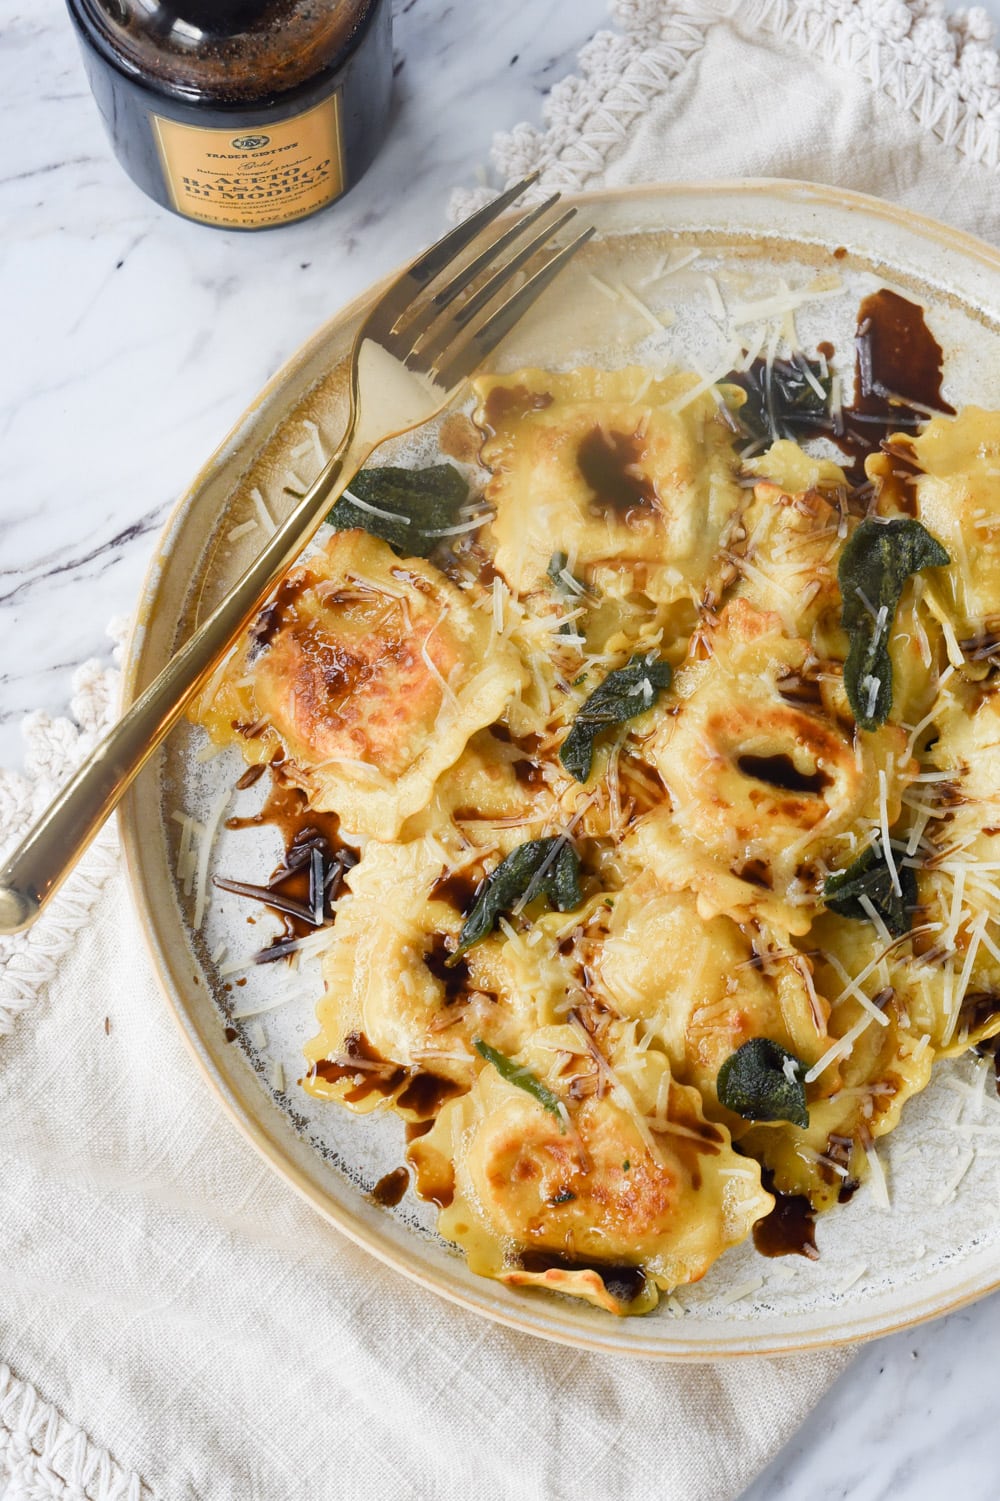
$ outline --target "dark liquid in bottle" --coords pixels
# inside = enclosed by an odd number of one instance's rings
[[[90,84],[118,159],[135,182],[156,201],[190,219],[224,228],[266,228],[306,217],[336,200],[358,180],[374,157],[386,128],[392,79],[390,0],[199,0],[66,0],[81,37]]]

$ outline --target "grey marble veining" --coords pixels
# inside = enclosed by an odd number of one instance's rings
[[[1000,1342],[1000,1297],[994,1296],[944,1319],[867,1345],[786,1447],[745,1493],[741,1501],[926,1501],[955,1496],[964,1501],[994,1501],[1000,1493],[996,1440],[995,1354]]]
[[[605,0],[465,0],[400,0],[396,8],[397,88],[390,139],[371,172],[342,205],[304,224],[257,236],[222,233],[188,224],[150,204],[121,173],[105,142],[61,0],[0,0],[0,679],[0,764],[17,764],[21,754],[18,722],[27,709],[66,710],[73,667],[107,650],[105,623],[132,609],[155,535],[171,504],[266,379],[324,317],[441,231],[450,187],[473,180],[495,130],[539,117],[543,91],[572,68],[577,47],[605,22]],[[994,1352],[1000,1344],[1000,1299],[993,1298],[929,1326],[868,1345],[788,1447],[746,1493],[746,1501],[938,1501],[943,1489],[976,1501],[1000,1495],[996,1473]],[[1000,0],[986,7],[1000,21]]]

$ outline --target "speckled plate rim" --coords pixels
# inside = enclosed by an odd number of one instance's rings
[[[333,1201],[300,1171],[269,1126],[271,1116],[289,1129],[261,1092],[258,1113],[248,1107],[226,1081],[212,1054],[219,1040],[207,1037],[183,999],[191,979],[182,970],[188,955],[177,953],[175,923],[157,903],[143,849],[140,805],[142,788],[156,772],[155,762],[123,801],[118,816],[127,879],[141,920],[141,929],[164,999],[200,1072],[233,1123],[280,1177],[336,1228],[383,1263],[445,1299],[515,1331],[597,1353],[694,1362],[733,1357],[790,1354],[856,1343],[902,1330],[955,1311],[1000,1288],[1000,1265],[993,1247],[966,1257],[967,1272],[946,1295],[908,1290],[904,1306],[892,1312],[876,1300],[872,1309],[835,1309],[830,1323],[812,1320],[806,1330],[769,1335],[750,1323],[720,1323],[718,1337],[685,1338],[683,1321],[658,1322],[655,1339],[626,1337],[647,1320],[608,1320],[607,1334],[577,1327],[561,1300],[529,1296],[499,1308],[490,1302],[475,1293],[456,1286],[441,1272],[429,1272],[376,1234],[362,1216]],[[340,330],[362,315],[386,283],[381,282],[351,301],[320,326],[279,369],[212,454],[170,512],[146,575],[126,651],[123,672],[123,704],[130,704],[162,664],[149,650],[148,633],[176,544],[199,494],[228,468],[236,477],[281,423],[278,411],[285,388],[322,352]],[[624,203],[674,196],[709,199],[721,195],[778,197],[792,204],[834,208],[889,223],[1000,275],[1000,252],[972,235],[867,195],[797,180],[760,178],[643,185],[567,197],[585,213],[588,205]]]

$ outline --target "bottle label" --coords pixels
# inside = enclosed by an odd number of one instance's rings
[[[236,130],[191,126],[154,114],[150,115],[170,196],[175,209],[187,218],[220,227],[261,228],[283,224],[303,217],[326,205],[343,191],[344,175],[338,92],[309,111],[279,123]]]

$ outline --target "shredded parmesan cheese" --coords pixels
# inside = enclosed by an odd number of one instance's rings
[[[944,1043],[947,1047],[954,1034],[960,1012],[961,1003],[967,992],[972,971],[979,948],[983,938],[988,914],[981,912],[971,927],[970,939],[957,988],[957,997],[959,1005],[955,1007],[953,1013],[950,1017],[944,1035]]]
[[[620,299],[620,295],[618,291],[601,278],[594,273],[588,272],[587,276],[592,285],[611,301],[617,303]]]
[[[352,504],[364,513],[370,514],[380,518],[401,523],[407,525],[411,524],[411,518],[401,513],[394,512],[377,506],[362,499],[349,489],[345,487],[341,493]]]
[[[812,1083],[832,1064],[850,1053],[854,1043],[872,1022],[873,1016],[866,1011],[842,1037],[832,1044],[816,1063],[808,1071],[805,1076],[805,1083]]]
[[[796,290],[786,289],[781,293],[771,297],[750,302],[734,304],[730,311],[731,324],[737,328],[746,324],[781,319],[788,313],[810,303],[829,299],[840,295],[842,288],[838,281],[837,286],[823,287],[812,286]]]
[[[879,798],[879,816],[882,841],[882,850],[886,865],[890,875],[894,892],[898,895],[903,894],[892,850],[889,830],[887,784],[886,770],[880,768],[878,772]]]
[[[695,248],[686,251],[679,252],[675,258],[672,254],[663,261],[653,275],[646,279],[646,283],[650,283],[665,277],[673,276],[700,258],[701,254],[700,249]]]
[[[749,1297],[763,1286],[763,1277],[758,1277],[730,1287],[722,1293],[716,1295],[716,1303],[720,1306],[726,1306]]]
[[[622,283],[618,283],[617,288],[623,300],[629,304],[650,326],[655,332],[661,332],[669,328],[674,321],[673,315],[665,310],[659,315],[655,313],[629,288]]]
[[[888,1187],[883,1166],[878,1154],[874,1142],[864,1148],[869,1170],[872,1195],[878,1207],[889,1210],[891,1206]]]
[[[215,801],[210,810],[206,823],[200,835],[195,888],[195,905],[193,923],[194,931],[200,931],[204,918],[207,900],[210,857],[222,818],[231,798],[231,789],[227,789]]]
[[[234,1021],[256,1017],[285,1006],[295,1001],[311,998],[313,989],[299,986],[294,990],[270,997],[265,1001],[250,1001],[232,1010],[232,1017]],[[252,957],[248,963],[220,970],[220,974],[235,973],[241,968],[246,969],[255,962]]]
[[[238,541],[244,536],[257,529],[259,523],[257,519],[252,518],[232,528],[227,535],[227,540],[231,543]]]
[[[454,536],[470,532],[478,529],[493,515],[492,511],[487,509],[472,517],[460,523],[448,527],[425,530],[424,535],[431,537],[443,537]]]
[[[420,655],[431,673],[441,687],[444,701],[450,705],[452,709],[458,712],[459,706],[457,697],[447,680],[434,662],[429,651],[429,644],[434,634],[444,622],[449,612],[449,606],[445,605],[435,623],[425,637],[420,649]]]
[[[666,404],[664,409],[669,412],[680,412],[704,393],[713,389],[733,367],[737,355],[730,348],[724,361],[710,374],[704,376],[692,387]]]
[[[726,307],[717,280],[713,275],[705,273],[703,278],[710,309],[713,315],[723,321],[726,317]]]
[[[504,610],[505,596],[509,593],[503,580],[499,574],[494,577],[492,588],[492,613],[494,634],[499,637],[504,633]]]
[[[975,1155],[974,1149],[970,1147],[960,1154],[957,1168],[947,1180],[939,1193],[933,1201],[935,1207],[942,1207],[955,1198],[956,1191],[968,1172],[973,1162]]]
[[[838,1294],[843,1295],[867,1274],[868,1268],[866,1264],[861,1263],[851,1270],[836,1286],[833,1290]]]
[[[277,531],[277,526],[267,507],[259,489],[255,488],[250,491],[251,498],[257,510],[260,522],[266,533],[271,536]]]

